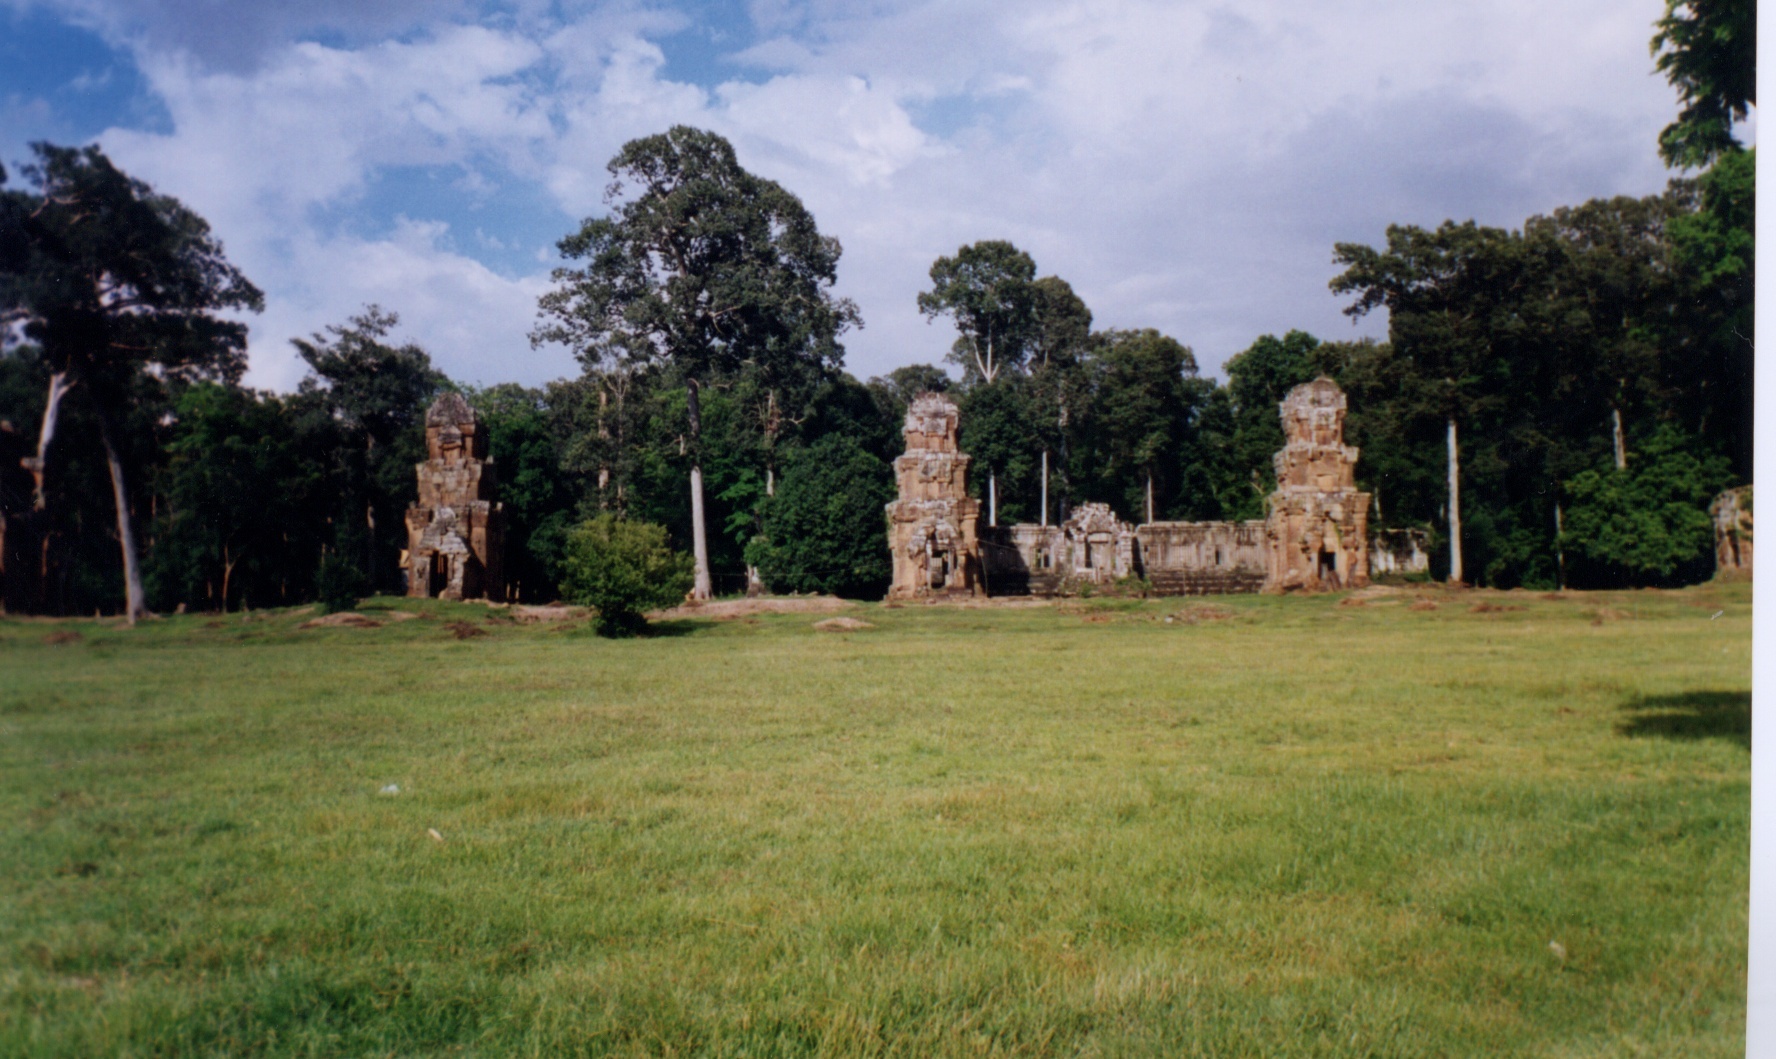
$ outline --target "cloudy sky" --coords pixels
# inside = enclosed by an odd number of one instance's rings
[[[302,374],[288,341],[380,302],[453,378],[536,383],[576,371],[565,349],[530,349],[527,338],[560,238],[602,207],[606,163],[625,140],[686,122],[733,140],[743,165],[795,191],[845,248],[838,289],[858,301],[867,327],[848,339],[848,368],[862,378],[944,355],[954,332],[920,317],[914,303],[933,259],[979,239],[1009,238],[1083,295],[1101,327],[1157,327],[1193,347],[1207,372],[1262,334],[1303,328],[1328,339],[1381,331],[1379,319],[1353,326],[1327,289],[1335,241],[1381,242],[1388,222],[1434,225],[1449,217],[1515,227],[1527,216],[1599,195],[1655,193],[1666,181],[1654,140],[1677,106],[1647,52],[1661,0],[1354,0],[1206,2],[1191,0],[818,0],[549,2],[545,0],[300,0],[272,5],[206,0],[0,0],[0,159],[22,161],[30,141],[98,142],[119,165],[206,216],[236,263],[267,293],[267,311],[252,319],[252,384],[288,389]]]

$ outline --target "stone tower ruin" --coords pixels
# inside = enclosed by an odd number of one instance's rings
[[[480,598],[503,602],[505,594],[501,559],[503,547],[503,509],[495,497],[496,479],[494,462],[487,457],[487,439],[477,415],[460,394],[449,392],[438,398],[427,411],[425,420],[428,460],[417,465],[418,499],[405,514],[409,541],[404,561],[408,576],[408,595],[458,600]]]
[[[966,476],[971,457],[958,452],[958,409],[955,403],[936,393],[924,393],[910,403],[903,430],[907,451],[894,461],[899,498],[886,507],[894,575],[888,599],[897,600],[983,594],[978,526],[980,503],[967,495]]]
[[[1347,588],[1368,584],[1367,518],[1371,495],[1356,490],[1354,475],[1359,450],[1342,442],[1347,398],[1333,380],[1323,376],[1293,388],[1280,405],[1286,444],[1273,458],[1279,487],[1269,498],[1269,514],[1264,527],[1268,547],[1266,588],[1273,590]]]

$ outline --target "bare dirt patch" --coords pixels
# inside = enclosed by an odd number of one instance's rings
[[[464,621],[459,621],[446,624],[444,628],[451,632],[456,639],[461,640],[489,635],[485,629]]]
[[[1486,601],[1482,601],[1469,608],[1470,613],[1498,613],[1520,611],[1525,610],[1523,606],[1499,604]]]
[[[825,632],[839,632],[865,630],[876,628],[873,623],[850,617],[841,616],[816,622],[812,626],[814,630]]]
[[[1231,620],[1235,615],[1232,610],[1212,605],[1200,605],[1185,608],[1167,615],[1162,620],[1166,623],[1179,623],[1190,625]]]
[[[56,630],[48,634],[43,638],[43,642],[48,645],[59,645],[80,642],[84,637],[78,630]]]
[[[1432,600],[1420,598],[1409,605],[1408,610],[1418,612],[1434,611],[1439,609],[1438,603]]]
[[[588,608],[557,603],[546,605],[512,605],[507,612],[511,618],[521,623],[536,623],[580,620],[589,616],[590,612]]]
[[[299,624],[298,629],[343,627],[358,628],[379,628],[382,624],[358,612],[344,611],[313,619]]]
[[[685,618],[701,618],[725,620],[772,613],[835,613],[857,606],[853,602],[830,596],[810,596],[806,597],[769,597],[690,603],[648,614],[649,620]]]

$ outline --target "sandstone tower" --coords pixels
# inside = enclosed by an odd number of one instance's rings
[[[1265,524],[1268,553],[1266,587],[1272,590],[1352,588],[1368,584],[1367,516],[1371,495],[1357,491],[1353,477],[1359,450],[1342,442],[1347,398],[1332,379],[1323,376],[1292,389],[1280,405],[1286,444],[1273,458],[1279,487],[1269,498],[1269,515]]]
[[[958,452],[958,407],[940,394],[926,393],[916,398],[909,407],[903,431],[908,449],[894,461],[899,498],[887,506],[893,577],[889,600],[983,594],[978,526],[980,503],[967,495],[966,474],[971,458]]]
[[[425,414],[428,461],[417,465],[418,500],[406,513],[409,543],[405,559],[409,596],[504,601],[502,570],[503,506],[494,499],[496,480],[493,461],[487,457],[487,440],[477,416],[460,394],[449,392],[438,398]]]

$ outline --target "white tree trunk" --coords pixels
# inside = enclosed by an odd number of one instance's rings
[[[1611,407],[1615,466],[1618,471],[1625,470],[1627,461],[1625,443],[1625,437],[1621,413],[1619,408]]]
[[[1452,415],[1447,425],[1448,479],[1448,518],[1450,541],[1450,566],[1449,583],[1461,583],[1464,579],[1461,546],[1461,528],[1459,486],[1459,465],[1457,423]]]
[[[1153,477],[1151,471],[1148,472],[1146,484],[1146,522],[1150,525],[1154,520],[1154,496]]]
[[[989,526],[997,527],[996,476],[995,472],[989,472]]]
[[[709,567],[700,447],[700,383],[692,378],[687,384],[687,400],[688,432],[692,455],[690,475],[690,494],[692,513],[693,553],[694,561],[692,599],[696,601],[707,601],[713,596]]]
[[[693,600],[706,601],[712,598],[712,588],[709,567],[702,474],[699,464],[693,464],[690,473],[694,566]]]
[[[1049,452],[1045,449],[1042,454],[1041,507],[1041,525],[1046,528],[1049,523],[1048,491],[1049,477]]]
[[[25,468],[33,475],[33,510],[43,511],[47,505],[45,487],[48,449],[55,435],[62,400],[73,387],[65,370],[51,374],[45,409],[41,423],[36,456],[25,462]]]
[[[1564,550],[1562,538],[1563,530],[1563,513],[1560,503],[1556,501],[1554,508],[1556,531],[1557,573],[1557,585],[1560,590],[1565,590],[1565,571]]]
[[[122,465],[113,442],[109,426],[101,419],[101,437],[106,454],[113,490],[124,570],[126,594],[126,617],[132,626],[146,613],[145,598],[139,568]]]

